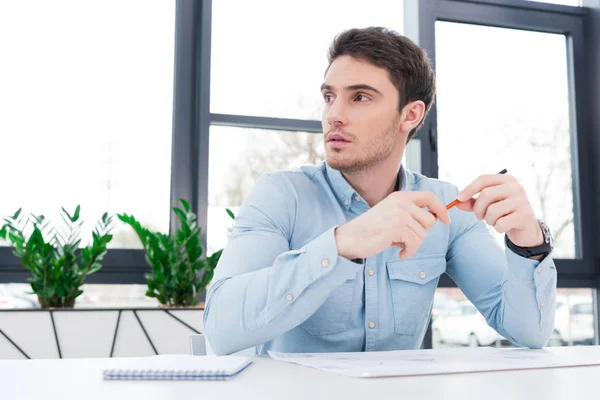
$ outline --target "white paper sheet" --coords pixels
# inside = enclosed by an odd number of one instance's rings
[[[596,365],[600,365],[600,346],[586,346],[573,348],[549,348],[539,349],[507,348],[503,349],[487,347],[477,348],[449,348],[445,349],[352,353],[284,353],[269,351],[269,355],[275,360],[292,363],[349,376],[366,378],[371,377],[428,375],[510,370]]]

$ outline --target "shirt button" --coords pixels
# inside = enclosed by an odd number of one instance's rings
[[[373,329],[374,327],[375,329],[376,323],[374,321],[370,321],[368,324],[369,328]]]
[[[359,202],[361,201],[361,198],[358,196],[356,196],[355,199],[358,203]]]
[[[426,273],[422,271],[422,272],[419,273],[419,277],[422,279],[425,279],[426,277]]]
[[[540,267],[539,267],[537,271],[537,274],[541,274],[542,273],[542,269],[544,268]]]
[[[345,200],[344,201],[344,205],[347,206],[348,206],[349,202],[347,199]]]
[[[325,259],[322,259],[321,263],[322,267],[326,268],[327,267],[329,266],[329,260],[327,258],[323,258]]]
[[[542,308],[546,306],[546,302],[544,301],[543,301],[539,304],[541,308]]]
[[[369,276],[373,276],[375,272],[373,269],[368,269],[368,274]]]
[[[287,294],[285,297],[287,301],[289,301],[293,300],[293,295],[291,294]]]

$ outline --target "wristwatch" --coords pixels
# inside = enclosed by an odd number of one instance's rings
[[[512,250],[516,254],[523,257],[528,258],[541,255],[546,256],[553,250],[554,246],[554,240],[548,227],[542,220],[538,220],[539,225],[542,230],[544,238],[544,243],[538,246],[530,247],[522,247],[518,246],[511,242],[509,238],[505,234],[505,242],[508,248]]]

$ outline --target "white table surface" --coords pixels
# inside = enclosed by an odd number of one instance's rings
[[[600,398],[600,367],[577,367],[412,377],[359,379],[347,377],[300,366],[278,362],[266,357],[255,357],[251,366],[230,381],[103,381],[102,374],[103,369],[119,367],[119,358],[43,360],[0,360],[0,398],[13,400],[38,399],[87,399],[115,400],[120,399],[182,399],[186,400],[203,399],[276,399],[280,400],[307,399],[311,400],[324,399],[437,399],[486,399],[518,400],[523,399],[567,399],[571,400]],[[584,351],[597,353],[600,360],[600,346],[561,349],[573,353]]]

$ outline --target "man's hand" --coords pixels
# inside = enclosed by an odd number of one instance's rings
[[[461,210],[474,212],[478,220],[484,220],[499,233],[506,233],[511,242],[520,247],[534,247],[542,244],[544,240],[543,234],[524,189],[513,176],[495,174],[493,175],[482,175],[460,192],[457,198],[461,202],[456,206]],[[477,198],[472,197],[479,193]]]
[[[336,229],[335,236],[339,255],[348,259],[365,258],[372,256],[391,246],[402,248],[399,258],[407,258],[414,255],[425,237],[438,218],[444,223],[449,224],[450,220],[448,213],[443,203],[430,192],[394,192],[372,208],[360,216]],[[423,208],[428,206],[429,210]]]

